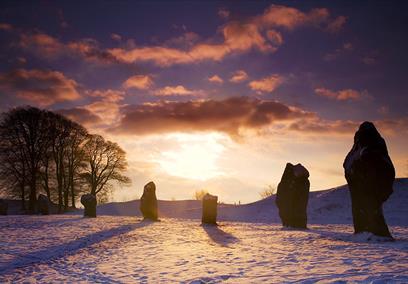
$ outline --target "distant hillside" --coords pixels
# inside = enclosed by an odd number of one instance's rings
[[[347,185],[343,185],[332,189],[321,191],[311,192],[309,198],[308,213],[309,223],[330,224],[352,224],[351,209],[351,203]],[[274,202],[275,196],[274,196],[252,203],[243,205],[219,205],[218,219],[226,221],[261,222],[273,223],[280,222],[277,209]],[[408,226],[408,178],[398,178],[394,184],[394,192],[388,201],[385,203],[384,210],[387,221],[390,225],[399,225]],[[161,217],[196,219],[201,219],[201,202],[194,200],[172,201],[165,201],[159,200],[159,213]],[[100,205],[97,209],[98,215],[141,216],[139,209],[139,200],[125,202],[116,202]],[[82,214],[79,211],[74,214]]]

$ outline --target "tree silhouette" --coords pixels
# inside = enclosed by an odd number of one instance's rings
[[[110,141],[106,141],[101,135],[88,135],[87,140],[83,147],[87,167],[83,174],[84,179],[87,181],[90,189],[90,193],[96,196],[99,193],[109,189],[109,185],[113,182],[126,185],[130,183],[130,179],[122,173],[127,169],[126,153],[119,145]]]
[[[42,163],[42,156],[49,146],[49,142],[48,135],[50,130],[46,116],[47,112],[33,107],[16,108],[4,114],[0,126],[0,134],[2,142],[1,144],[2,148],[0,152],[4,152],[11,151],[15,153],[13,157],[19,160],[20,175],[17,173],[17,169],[7,168],[15,172],[15,177],[19,176],[21,177],[21,173],[24,168],[24,178],[18,178],[22,191],[26,182],[29,187],[29,210],[32,214],[35,210],[37,190],[37,181],[40,175],[40,170]],[[6,157],[2,156],[2,162],[10,158],[10,155],[6,154]],[[3,170],[6,167],[2,165]]]
[[[200,190],[196,190],[194,196],[195,199],[201,201],[206,194],[208,194],[208,191],[204,189]]]
[[[2,114],[0,124],[0,191],[8,196],[22,198],[22,209],[25,210],[25,201],[28,195],[29,203],[29,212],[34,214],[36,207],[36,197],[39,192],[44,192],[51,201],[58,203],[59,212],[67,211],[70,201],[73,208],[80,193],[87,191],[98,196],[99,200],[106,200],[113,185],[112,182],[127,184],[131,181],[123,173],[127,167],[125,153],[116,143],[105,141],[103,137],[98,135],[90,135],[85,128],[61,115],[53,112],[28,106],[13,109]]]

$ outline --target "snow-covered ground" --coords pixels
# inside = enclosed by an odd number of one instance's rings
[[[160,222],[144,222],[136,217],[116,217],[106,216],[95,219],[86,219],[75,216],[35,216],[29,217],[14,216],[0,218],[1,225],[0,240],[1,244],[0,259],[0,282],[40,282],[45,283],[66,282],[77,283],[82,281],[89,282],[124,283],[192,282],[201,283],[209,282],[252,283],[260,282],[275,283],[289,281],[353,281],[394,281],[398,283],[408,282],[408,227],[391,227],[397,242],[367,241],[368,235],[352,236],[352,227],[348,225],[313,225],[306,231],[282,230],[279,225],[235,222],[224,222],[218,227],[203,227],[195,220],[164,219]]]
[[[136,216],[108,216],[103,214],[118,215],[138,215],[137,202],[106,204],[98,208],[99,217],[95,219],[83,218],[79,215],[25,216],[0,216],[0,283],[62,282],[77,283],[83,282],[110,283],[148,283],[171,282],[215,283],[220,282],[238,283],[319,282],[323,283],[348,281],[352,282],[399,283],[408,283],[408,181],[404,179],[396,182],[395,192],[385,206],[385,215],[396,242],[383,242],[367,234],[353,235],[348,193],[344,187],[311,194],[309,210],[310,223],[308,231],[282,230],[272,198],[241,206],[222,206],[220,210],[218,227],[200,225],[198,203],[193,201],[160,202],[162,222],[147,222]]]

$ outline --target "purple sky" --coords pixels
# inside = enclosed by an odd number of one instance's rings
[[[303,1],[145,1],[2,1],[0,5],[0,110],[28,104],[58,111],[82,123],[92,132],[100,133],[119,143],[128,153],[129,173],[133,181],[133,187],[116,192],[114,198],[118,200],[133,198],[140,194],[142,186],[150,180],[158,182],[158,195],[162,198],[190,198],[195,190],[205,188],[218,194],[222,201],[254,201],[265,186],[277,184],[287,161],[306,165],[311,173],[311,188],[315,190],[344,183],[342,161],[352,144],[353,133],[363,120],[372,120],[386,140],[399,177],[407,174],[408,92],[407,68],[408,64],[407,11],[408,5],[402,1]]]

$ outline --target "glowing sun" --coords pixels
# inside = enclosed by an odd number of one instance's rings
[[[175,149],[162,152],[159,159],[157,161],[161,168],[170,175],[191,179],[201,180],[205,180],[213,178],[222,174],[222,173],[217,164],[218,159],[225,149],[224,145],[220,143],[225,137],[224,135],[215,133],[210,133],[208,134],[172,134],[170,138],[175,140],[176,145]]]

